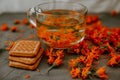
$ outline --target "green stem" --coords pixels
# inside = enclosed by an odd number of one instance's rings
[[[49,73],[49,72],[52,68],[56,66],[56,64],[54,62],[53,65],[47,69],[47,73]]]
[[[43,73],[41,75],[49,74],[49,72],[52,68],[56,66],[56,64],[54,62],[52,66],[51,66]]]

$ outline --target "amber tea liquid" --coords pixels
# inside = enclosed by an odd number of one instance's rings
[[[66,48],[70,46],[80,42],[84,39],[85,33],[86,24],[84,18],[85,20],[84,15],[83,15],[78,12],[70,10],[48,10],[50,11],[45,11],[40,14],[37,15],[36,24],[37,22],[37,34],[40,39],[44,41],[43,42],[54,48]]]

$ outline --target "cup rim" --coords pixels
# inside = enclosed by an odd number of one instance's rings
[[[37,10],[37,7],[41,7],[39,6],[52,3],[56,2],[54,3],[59,3],[57,2],[62,3],[75,3],[81,6],[82,6],[83,10],[84,11],[80,13],[86,14],[88,12],[88,8],[84,5],[79,2],[80,1],[76,2],[70,1],[71,2],[61,1],[53,1],[51,2],[44,2],[39,4],[34,7],[34,8],[37,13],[41,13],[42,11],[41,12]],[[50,15],[52,14],[42,13],[45,14]],[[66,14],[61,14],[64,16]],[[53,14],[56,15],[60,15],[58,14]],[[71,10],[72,10],[72,9],[71,8]]]

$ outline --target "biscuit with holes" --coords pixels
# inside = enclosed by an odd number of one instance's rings
[[[37,61],[37,63],[36,61],[33,65],[29,65],[18,62],[13,61],[9,61],[9,66],[13,67],[18,68],[29,70],[35,70],[38,66],[42,58],[42,55]]]
[[[23,57],[10,56],[7,58],[11,61],[13,61],[22,63],[30,65],[34,64],[42,55],[43,53],[43,49],[41,48],[38,52],[36,56],[31,58],[27,57],[29,58]]]
[[[36,56],[38,51],[40,47],[40,42],[39,41],[25,40],[19,40],[21,41],[16,41],[14,45],[10,51],[9,50],[9,55],[12,56],[26,57],[32,57]]]

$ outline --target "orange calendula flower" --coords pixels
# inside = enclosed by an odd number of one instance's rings
[[[49,72],[52,68],[60,66],[62,63],[62,58],[64,57],[63,50],[58,50],[56,51],[52,49],[54,48],[49,48],[51,49],[47,49],[46,52],[46,56],[48,56],[49,57],[48,62],[51,66],[49,67],[45,73],[49,73]]]
[[[72,68],[72,71],[71,69],[70,73],[73,79],[74,78],[80,78],[80,68]]]
[[[83,79],[86,79],[88,77],[88,73],[90,69],[90,67],[86,67],[82,68],[82,75],[81,75]]]
[[[107,75],[105,67],[100,67],[102,68],[99,68],[96,72],[99,78],[101,78],[103,80],[107,80],[108,79],[108,75]]]
[[[26,18],[25,17],[22,21],[23,24],[28,25],[29,23],[28,19]]]
[[[111,16],[116,16],[117,15],[117,11],[115,10],[114,10],[111,12]]]
[[[5,23],[4,22],[0,28],[0,30],[5,31],[7,31],[9,29],[7,24]]]
[[[117,57],[117,62],[120,63],[120,53]]]
[[[62,59],[60,59],[59,57],[53,62],[52,66],[49,67],[45,73],[46,74],[47,72],[48,74],[51,69],[52,71],[52,68],[60,66],[62,63]]]
[[[60,66],[62,64],[62,60],[59,56],[55,61],[54,64],[57,64],[54,66]]]
[[[107,44],[108,49],[111,53],[115,53],[115,51],[113,47],[112,48],[108,42]],[[112,56],[112,55],[111,54],[111,56]],[[113,54],[113,56],[114,56],[114,55]]]
[[[77,61],[80,63],[84,63],[84,62],[86,58],[85,56],[81,56],[77,58]]]
[[[93,59],[92,58],[88,59],[85,63],[86,67],[91,67],[92,65]]]
[[[63,50],[57,50],[56,53],[57,56],[61,58],[65,57],[64,56],[64,54]]]
[[[50,56],[49,57],[48,62],[49,64],[53,64],[54,62],[54,57]]]
[[[112,57],[110,60],[109,60],[107,64],[112,67],[117,64],[117,56]]]
[[[14,20],[14,24],[20,24],[20,20],[16,19]]]
[[[79,62],[75,59],[71,59],[69,62],[69,66],[73,68],[77,67],[78,63]]]
[[[12,32],[16,32],[17,31],[17,27],[15,26],[11,26],[11,30]]]
[[[51,49],[47,49],[46,52],[46,56],[51,56],[53,52],[53,48],[49,48]]]

